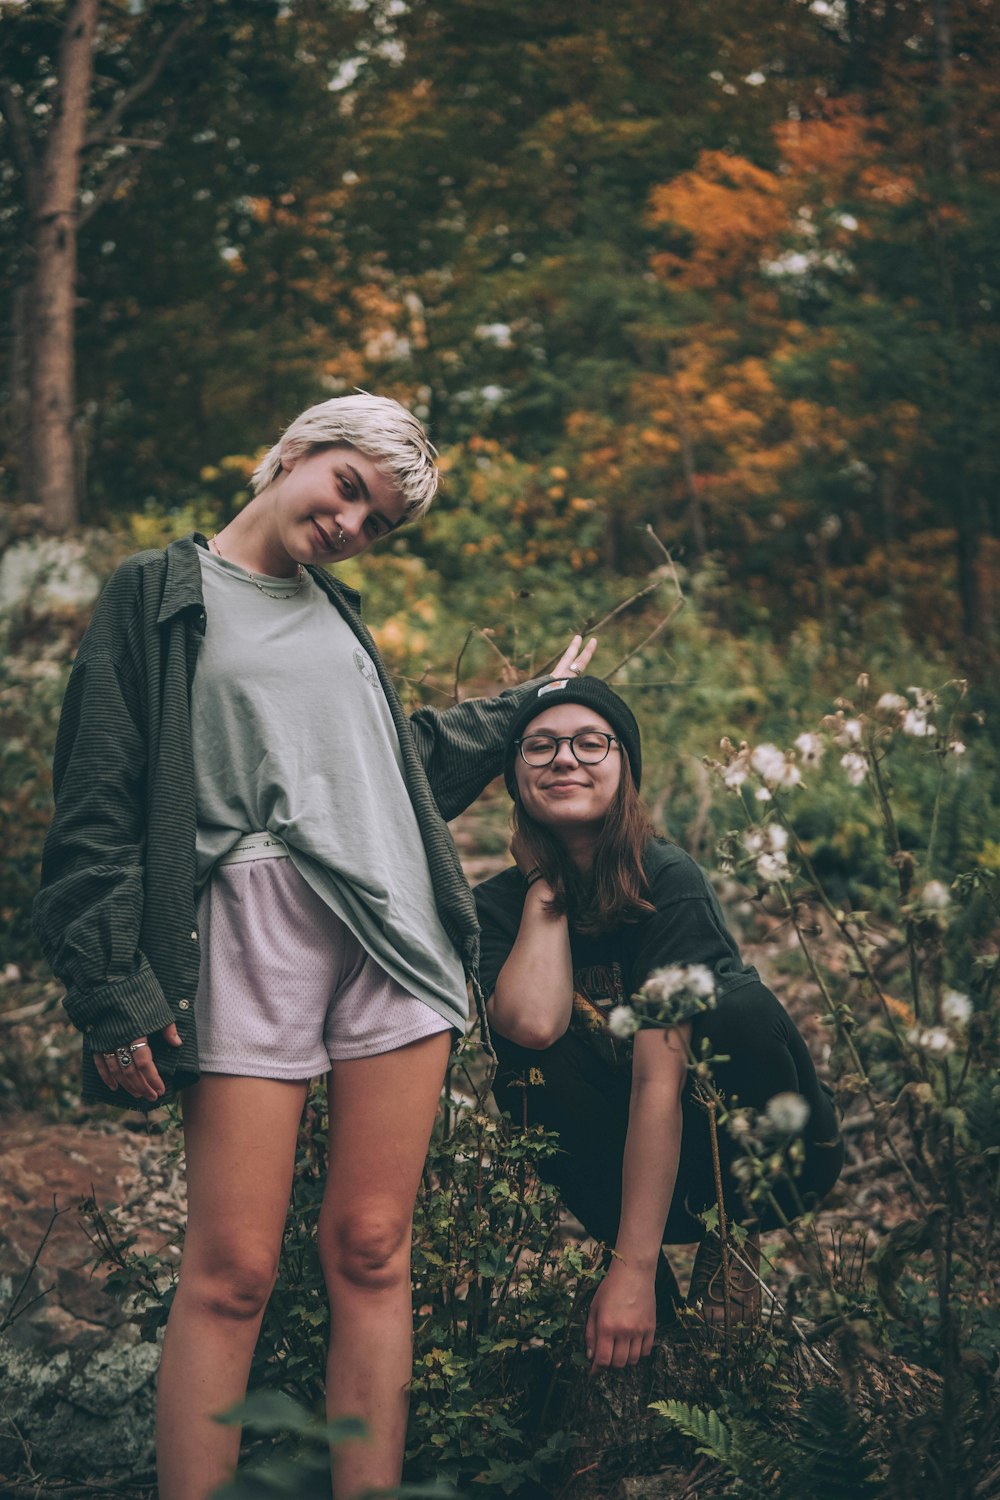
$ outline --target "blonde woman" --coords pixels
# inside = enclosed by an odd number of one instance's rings
[[[166,1332],[157,1398],[160,1500],[201,1500],[226,1481],[237,1464],[239,1432],[212,1419],[240,1400],[276,1269],[291,1185],[296,1134],[309,1079],[328,1073],[330,1109],[328,1184],[317,1231],[332,1315],[326,1394],[330,1413],[363,1416],[371,1439],[338,1450],[333,1483],[338,1498],[399,1482],[411,1360],[410,1239],[413,1204],[453,1035],[466,1026],[466,980],[475,976],[479,940],[474,906],[446,825],[500,769],[506,731],[530,688],[406,718],[360,613],[360,598],[325,569],[357,556],[427,510],[438,484],[433,451],[418,421],[394,401],[362,394],[324,402],[299,415],[257,469],[252,501],[215,537],[193,536],[127,560],[108,583],[80,649],[67,690],[54,758],[55,815],[45,849],[35,924],[83,1038],[84,1098],[147,1109],[182,1095],[189,1215],[180,1277]],[[575,638],[557,671],[583,669],[593,647]]]

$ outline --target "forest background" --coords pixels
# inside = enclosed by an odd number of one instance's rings
[[[856,1000],[879,1052],[880,983],[899,994],[903,1027],[942,1020],[942,994],[960,992],[991,1013],[1000,785],[995,735],[998,666],[1000,317],[1000,15],[988,0],[622,0],[613,6],[566,0],[71,0],[5,0],[0,7],[0,333],[4,403],[0,522],[5,747],[0,785],[8,855],[0,901],[10,1013],[42,1005],[49,981],[27,922],[50,800],[49,753],[65,672],[99,579],[129,550],[224,521],[243,500],[255,460],[304,405],[363,386],[411,404],[441,450],[444,486],[429,516],[353,568],[375,636],[408,701],[440,704],[539,668],[567,632],[604,622],[600,663],[646,726],[649,794],[669,832],[710,867],[735,813],[772,816],[733,775],[716,798],[704,763],[723,737],[789,746],[844,699],[836,770],[812,778],[787,818],[796,842],[787,916],[829,889],[825,945],[847,909],[881,922],[889,976],[800,960],[810,984],[830,973],[832,1065],[846,1103],[874,1085],[841,1007]],[[932,1222],[966,1227],[974,1270],[956,1291],[945,1236],[912,1240],[906,1272],[920,1312],[878,1311],[910,1331],[885,1346],[920,1358],[944,1380],[945,1397],[927,1397],[916,1451],[939,1482],[941,1433],[962,1495],[987,1494],[996,1416],[960,1424],[991,1337],[978,1312],[995,1275],[997,1108],[987,1088],[997,1040],[985,1024],[957,1050],[962,1084],[979,1079],[990,1106],[962,1145],[953,1058],[922,1058],[919,1027],[876,1088],[887,1110],[932,1083],[940,1113],[901,1152],[923,1224],[961,1152],[976,1187]],[[15,1045],[2,1082],[8,1104],[73,1117],[74,1089],[36,1039]],[[727,871],[745,882],[759,936],[781,919],[780,884],[748,845]],[[464,836],[471,863],[503,859],[504,812],[497,797]],[[492,1481],[505,1492],[524,1480],[542,1441],[500,1434],[489,1437],[512,1468]],[[969,899],[954,932],[913,900],[934,883]],[[459,1481],[478,1477],[457,1421],[437,1469]],[[887,1485],[903,1453],[897,1431],[875,1465]],[[516,1429],[510,1372],[498,1408]],[[901,952],[916,958],[898,984],[891,962]],[[876,714],[883,691],[903,706]]]

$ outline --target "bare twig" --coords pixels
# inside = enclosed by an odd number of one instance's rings
[[[6,81],[0,84],[0,110],[6,118],[10,131],[13,153],[25,180],[26,193],[30,201],[33,181],[38,165],[35,145],[28,119],[19,96]]]
[[[85,226],[102,206],[114,197],[119,188],[123,186],[138,168],[140,164],[136,157],[131,156],[124,159],[115,170],[109,171],[88,202],[79,209],[77,216],[77,222],[80,227]]]
[[[204,12],[200,10],[185,17],[164,40],[146,72],[130,88],[126,89],[94,129],[87,134],[84,141],[85,148],[109,142],[127,110],[150,90],[157,80],[171,54],[183,36],[193,28],[203,17]]]
[[[58,1007],[59,1003],[59,997],[46,997],[45,999],[0,1014],[0,1027],[12,1026],[34,1018]]]
[[[604,680],[608,681],[616,675],[623,667],[668,627],[685,602],[682,597],[676,603],[665,618],[634,648],[604,676]]]
[[[468,631],[455,663],[453,692],[452,697],[455,704],[461,703],[460,677],[461,665],[467,649],[476,632],[475,627]]]
[[[45,1289],[19,1309],[18,1304],[36,1269],[43,1250],[50,1236],[56,1222],[68,1209],[58,1209],[56,1200],[53,1196],[53,1206],[49,1221],[36,1248],[29,1266],[0,1324],[0,1333],[4,1332],[19,1317],[51,1291],[51,1287]]]

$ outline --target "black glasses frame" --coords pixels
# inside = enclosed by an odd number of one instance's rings
[[[618,737],[602,731],[586,730],[571,736],[556,736],[537,734],[528,738],[546,738],[554,742],[551,756],[545,761],[529,761],[524,754],[524,738],[516,740],[515,744],[524,763],[533,768],[542,768],[553,763],[561,743],[568,743],[572,753],[578,764],[585,765],[601,764],[610,753],[612,745],[622,746]],[[604,754],[594,759],[583,760],[578,753],[574,743],[577,739],[598,736],[606,740],[607,744]]]

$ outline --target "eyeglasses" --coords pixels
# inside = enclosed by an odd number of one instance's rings
[[[555,759],[560,745],[567,742],[578,764],[597,764],[604,760],[610,752],[612,745],[621,745],[615,736],[602,732],[587,730],[574,735],[557,737],[545,734],[533,734],[516,741],[522,760],[528,765],[536,768],[547,766]]]

